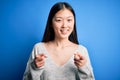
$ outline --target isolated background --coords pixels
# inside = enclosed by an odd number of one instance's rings
[[[91,61],[93,67],[96,80],[120,80],[120,61],[119,63],[120,55],[120,1],[118,0],[0,0],[0,80],[22,80],[23,74],[25,70],[26,66],[26,64],[31,53],[31,51],[35,43],[40,42],[42,38],[44,31],[49,11],[53,4],[59,1],[65,1],[70,3],[73,7],[76,13],[77,23],[77,28],[78,36],[80,44],[81,44],[87,47]]]

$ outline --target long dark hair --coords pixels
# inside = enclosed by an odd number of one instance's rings
[[[64,2],[59,2],[54,5],[53,6],[50,11],[47,22],[45,31],[42,42],[46,42],[51,41],[55,39],[55,35],[52,25],[52,20],[56,13],[62,9],[65,8],[71,11],[74,17],[74,28],[72,32],[69,37],[69,40],[73,42],[74,43],[79,44],[77,37],[76,26],[76,20],[75,13],[73,9],[68,3]]]

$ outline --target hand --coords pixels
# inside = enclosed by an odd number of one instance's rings
[[[79,68],[85,65],[87,61],[86,58],[79,53],[78,53],[74,55],[74,61],[75,65]]]
[[[45,62],[46,55],[44,54],[40,54],[36,55],[36,56],[34,61],[37,68],[39,68],[43,66],[44,66]]]

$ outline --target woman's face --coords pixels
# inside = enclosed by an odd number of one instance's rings
[[[59,11],[58,11],[53,18],[52,23],[55,34],[55,38],[63,39],[65,38],[69,39],[68,38],[73,30],[74,26],[74,17],[71,11],[67,9],[63,9]]]

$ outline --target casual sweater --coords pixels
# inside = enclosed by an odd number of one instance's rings
[[[51,58],[49,54],[49,53],[44,45],[44,43],[40,43],[42,42],[38,43],[34,46],[34,47],[32,51],[32,53],[28,61],[26,69],[23,76],[23,80],[95,80],[94,77],[92,68],[89,57],[88,52],[86,48],[84,46],[80,45],[79,46],[75,51],[74,53],[77,54],[75,53],[80,52],[86,59],[87,57],[87,63],[82,67],[78,69],[75,65],[74,62],[74,54],[64,65],[60,66],[57,66]],[[35,67],[34,60],[36,55],[41,53],[45,53],[43,54],[47,55],[47,58],[45,58],[45,65],[43,67],[37,68]]]

